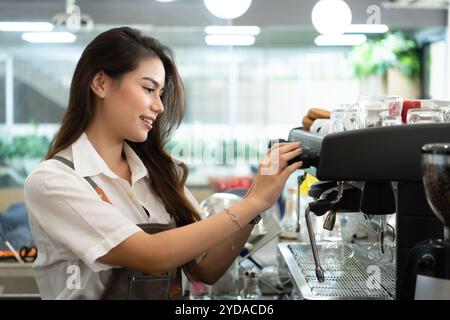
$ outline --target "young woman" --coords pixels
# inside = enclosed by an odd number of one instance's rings
[[[252,230],[254,218],[275,203],[289,175],[301,166],[299,162],[288,166],[288,161],[301,153],[300,143],[275,144],[261,162],[258,173],[251,188],[243,200],[229,208],[207,219],[201,219],[199,206],[185,185],[187,170],[186,165],[175,162],[163,148],[171,133],[182,121],[184,106],[183,87],[170,50],[155,39],[143,35],[137,30],[125,27],[108,30],[96,37],[85,49],[77,65],[72,79],[68,109],[45,160],[38,165],[28,177],[25,184],[25,199],[29,212],[30,223],[39,254],[33,268],[42,299],[168,299],[181,297],[180,274],[181,268],[190,279],[212,284],[222,275],[237,256]]]

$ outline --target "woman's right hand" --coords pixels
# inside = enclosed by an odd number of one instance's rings
[[[262,160],[259,165],[258,171],[250,190],[246,195],[246,199],[250,200],[260,213],[261,212],[267,210],[277,201],[282,191],[287,180],[291,174],[302,166],[303,162],[296,162],[288,166],[288,162],[302,153],[301,143],[297,142],[290,142],[288,143],[277,143],[272,146]]]

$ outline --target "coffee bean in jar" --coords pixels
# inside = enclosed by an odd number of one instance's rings
[[[427,144],[422,149],[422,163],[423,181],[427,198],[432,210],[445,226],[450,227],[450,144]]]

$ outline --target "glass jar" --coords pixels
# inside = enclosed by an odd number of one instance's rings
[[[385,126],[392,125],[402,125],[403,98],[399,96],[361,96],[358,101],[358,105],[360,112],[362,124],[364,128]]]
[[[255,271],[251,270],[247,270],[244,274],[243,285],[242,289],[240,293],[240,299],[245,300],[256,300],[261,299],[262,295],[259,285],[259,279]]]
[[[329,133],[333,133],[342,132],[344,131],[344,121],[345,109],[341,108],[337,109],[335,109],[331,111],[330,120],[330,124]]]
[[[297,233],[298,229],[297,227],[298,223],[297,210],[297,188],[289,188],[288,191],[285,206],[284,214],[280,222],[282,230],[280,237],[290,239],[297,239]]]

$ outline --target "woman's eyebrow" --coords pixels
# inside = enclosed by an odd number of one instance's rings
[[[152,82],[155,86],[160,87],[161,87],[161,84],[157,81],[152,78],[148,77],[143,77],[140,79],[146,80]]]

